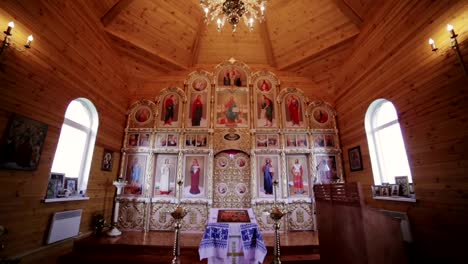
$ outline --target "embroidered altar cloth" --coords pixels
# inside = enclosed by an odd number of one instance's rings
[[[262,263],[267,253],[266,247],[264,241],[253,214],[252,209],[238,209],[248,211],[250,223],[246,222],[218,223],[218,217],[220,210],[227,210],[232,211],[235,209],[220,209],[216,208],[210,210],[209,221],[199,247],[200,260],[208,257],[208,263],[236,263],[243,264]]]

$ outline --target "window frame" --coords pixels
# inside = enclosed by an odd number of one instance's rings
[[[406,150],[406,146],[400,124],[397,110],[393,103],[386,99],[380,98],[372,102],[369,106],[365,116],[365,127],[368,144],[374,182],[375,185],[380,185],[390,180],[391,176],[384,173],[385,167],[385,154],[378,137],[378,133],[395,125],[398,125],[404,149],[404,153],[399,153],[405,155],[408,168],[408,175],[403,175],[408,177],[409,183],[413,182],[412,177],[411,168],[409,164],[408,155]],[[379,111],[385,103],[389,103],[392,107],[396,114],[396,118],[383,124],[376,126],[376,123],[379,115]],[[395,176],[403,176],[401,175],[392,175]]]
[[[64,126],[66,126],[69,128],[78,130],[86,134],[85,145],[83,149],[83,153],[81,155],[81,161],[79,166],[78,177],[78,192],[83,191],[84,194],[87,190],[87,186],[90,174],[90,171],[93,155],[99,122],[99,119],[97,111],[93,103],[89,100],[85,98],[76,98],[69,103],[66,109],[59,137],[59,141],[57,144],[56,150],[52,164],[54,163],[59,145]],[[79,123],[71,119],[67,118],[66,114],[69,108],[73,102],[77,102],[81,104],[86,112],[89,118],[89,127]]]

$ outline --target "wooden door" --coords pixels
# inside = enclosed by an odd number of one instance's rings
[[[242,152],[221,152],[215,156],[214,163],[214,171],[213,188],[214,192],[213,199],[213,208],[251,208],[250,167],[250,157],[246,154]]]

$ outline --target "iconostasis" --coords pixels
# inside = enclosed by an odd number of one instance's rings
[[[270,210],[276,197],[277,202],[287,207],[289,212],[283,220],[282,230],[311,230],[315,229],[312,185],[343,181],[342,165],[335,111],[325,102],[307,98],[299,88],[291,87],[282,88],[279,79],[269,71],[251,72],[247,65],[238,61],[230,60],[215,67],[214,72],[202,71],[193,72],[187,76],[184,87],[169,87],[163,90],[152,100],[140,100],[129,107],[123,147],[120,176],[128,182],[120,198],[119,226],[128,230],[173,230],[173,220],[169,213],[173,205],[180,202],[189,210],[184,220],[182,231],[204,232],[210,208],[253,208],[258,223],[262,231],[273,231],[273,222],[266,212]],[[275,189],[273,181],[279,182]]]

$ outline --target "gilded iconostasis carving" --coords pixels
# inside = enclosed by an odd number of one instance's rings
[[[184,220],[182,230],[203,232],[209,209],[224,207],[232,208],[253,207],[259,225],[263,231],[273,231],[271,220],[266,212],[270,209],[276,196],[277,202],[284,204],[289,212],[284,219],[283,230],[315,230],[312,185],[343,181],[338,132],[336,128],[336,111],[327,103],[306,97],[300,88],[292,87],[280,88],[280,81],[275,74],[267,71],[252,72],[248,66],[241,62],[230,60],[215,67],[213,72],[198,70],[187,75],[184,87],[171,87],[164,89],[151,100],[141,100],[131,105],[129,109],[121,163],[120,176],[128,182],[120,198],[124,205],[120,210],[119,225],[126,229],[147,230],[171,230],[174,222],[169,213],[174,204],[180,202],[188,208],[188,213]],[[278,189],[273,189],[273,180],[279,181]],[[179,188],[178,181],[183,181]]]

